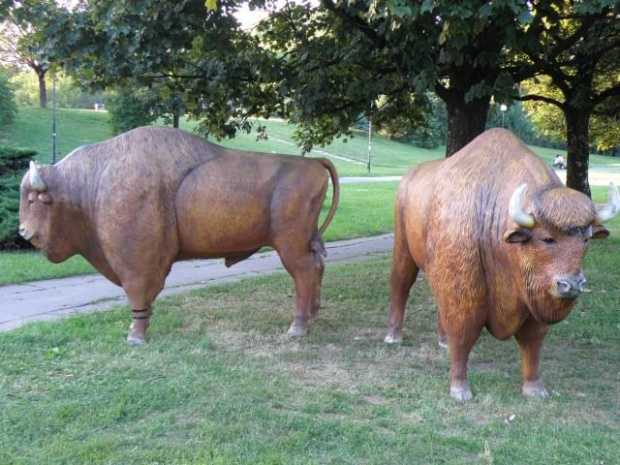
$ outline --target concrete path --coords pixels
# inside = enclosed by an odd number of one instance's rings
[[[74,313],[108,309],[113,305],[126,304],[127,300],[122,289],[116,286],[100,275],[88,275],[52,280],[34,281],[19,285],[0,286],[0,331],[10,330],[30,321],[50,320]],[[160,297],[186,292],[209,285],[233,281],[284,270],[278,257],[274,251],[258,254],[227,269],[222,260],[194,260],[175,263]],[[380,236],[327,243],[327,264],[352,263],[392,251],[393,233]]]

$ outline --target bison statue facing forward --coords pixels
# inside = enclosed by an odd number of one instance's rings
[[[502,129],[493,129],[482,134],[452,157],[424,164],[410,171],[400,183],[395,208],[395,239],[391,280],[391,307],[387,343],[401,342],[405,303],[420,269],[426,273],[439,312],[438,333],[440,346],[448,345],[450,357],[451,396],[460,402],[470,400],[472,395],[466,379],[467,364],[470,351],[485,327],[495,338],[503,340],[515,335],[521,353],[524,382],[522,393],[533,398],[548,396],[539,375],[539,356],[549,326],[566,318],[586,284],[581,267],[591,238],[605,237],[610,233],[602,224],[620,211],[620,196],[615,186],[610,186],[610,202],[598,211],[587,196],[564,186],[552,169],[509,132]]]
[[[289,335],[298,336],[307,333],[307,321],[318,314],[325,250],[320,236],[333,218],[338,204],[339,188],[337,173],[332,163],[325,159],[242,152],[227,149],[180,130],[144,126],[99,144],[78,148],[57,165],[37,167],[33,162],[21,185],[20,234],[40,249],[50,261],[59,263],[76,254],[82,255],[104,276],[124,289],[133,311],[133,321],[127,338],[130,343],[144,343],[151,313],[151,304],[162,289],[173,262],[193,258],[224,258],[227,267],[247,258],[264,246],[272,246],[278,253],[284,266],[293,278],[297,295],[294,321],[289,330]],[[334,197],[323,226],[316,228],[328,185],[328,176],[332,179]]]

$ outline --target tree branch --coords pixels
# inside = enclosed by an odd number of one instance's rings
[[[521,96],[515,96],[513,100],[524,101],[538,101],[543,102],[554,105],[558,107],[564,111],[565,106],[566,105],[552,98],[538,95],[529,95]]]

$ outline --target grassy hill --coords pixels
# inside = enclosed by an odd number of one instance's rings
[[[107,123],[108,117],[107,112],[96,112],[92,110],[68,109],[57,109],[57,149],[58,159],[62,158],[78,147],[107,139],[111,137],[110,131]],[[13,124],[7,126],[0,130],[0,143],[21,147],[32,148],[38,152],[37,161],[45,164],[51,162],[52,139],[52,113],[51,109],[29,108],[21,107]]]
[[[58,109],[57,114],[57,138],[58,156],[60,160],[77,147],[105,140],[112,137],[107,122],[107,112],[97,112],[92,110]],[[51,163],[51,109],[20,108],[16,121],[0,131],[0,142],[16,146],[34,148],[39,154],[37,158],[40,163]],[[418,148],[411,145],[389,140],[379,135],[372,137],[372,154],[371,175],[400,175],[411,167],[423,162],[442,157],[444,153],[444,148],[429,150]],[[281,121],[261,121],[268,129],[269,140],[257,140],[257,134],[239,134],[235,139],[222,141],[217,143],[234,149],[300,155],[300,150],[294,142],[292,136],[295,128]],[[366,135],[361,134],[346,142],[339,140],[324,148],[316,148],[309,156],[328,156],[336,165],[341,175],[348,176],[369,176],[366,165],[368,146]],[[182,121],[182,128],[191,133],[196,125],[196,121]]]
[[[316,147],[309,156],[326,156],[334,162],[341,176],[358,176],[401,175],[410,168],[423,162],[443,157],[445,149],[443,146],[432,150],[419,148],[411,144],[394,141],[377,134],[371,138],[371,173],[367,171],[368,142],[366,134],[360,133],[347,141],[337,140],[325,147]],[[97,112],[92,110],[58,109],[57,114],[57,143],[59,160],[77,147],[105,140],[112,137],[107,123],[108,117],[107,112]],[[34,148],[39,154],[37,158],[40,163],[51,163],[51,109],[20,108],[18,116],[14,123],[0,130],[0,142],[22,147]],[[267,127],[268,140],[257,140],[257,133],[239,134],[235,139],[220,141],[221,145],[234,149],[300,155],[300,150],[293,140],[294,127],[278,120],[260,121]],[[530,147],[550,164],[558,150],[535,147]],[[591,155],[590,164],[595,165],[618,163],[617,158]],[[181,124],[182,128],[190,132],[195,128],[197,122],[184,120]]]

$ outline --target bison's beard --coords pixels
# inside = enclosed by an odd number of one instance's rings
[[[535,319],[543,324],[550,325],[555,324],[565,319],[571,312],[576,302],[576,298],[571,299],[559,298],[550,290],[543,290],[539,288],[537,292],[533,292],[528,289],[528,306]]]

